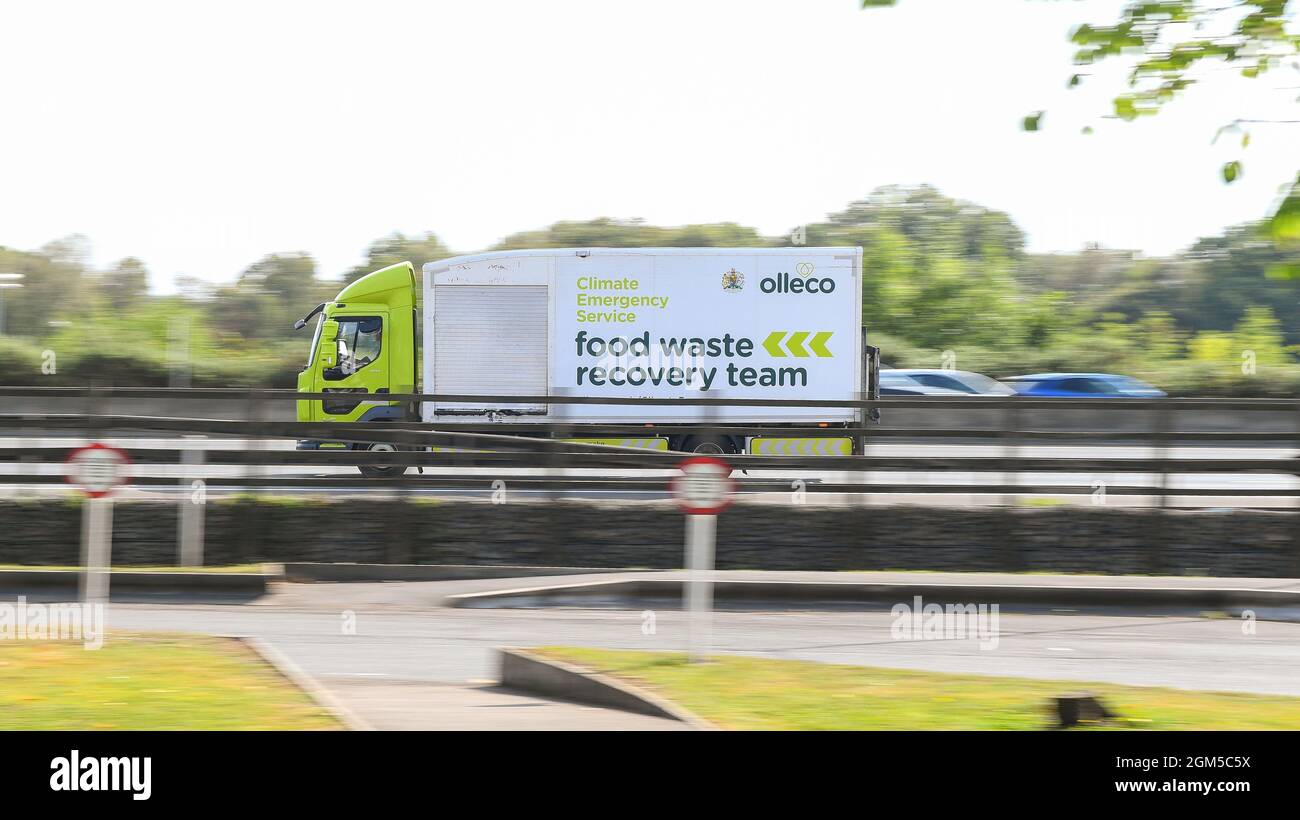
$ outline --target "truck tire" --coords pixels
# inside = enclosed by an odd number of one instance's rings
[[[404,466],[392,466],[382,467],[371,465],[360,465],[359,469],[362,475],[368,478],[394,478],[404,475],[408,468]],[[387,443],[373,443],[369,445],[354,445],[354,449],[376,452],[394,452],[400,449],[398,445]]]
[[[734,438],[727,436],[689,436],[682,442],[681,451],[702,455],[725,455],[739,452]]]

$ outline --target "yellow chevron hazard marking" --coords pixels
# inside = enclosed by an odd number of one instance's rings
[[[755,455],[821,455],[832,456],[851,455],[853,445],[851,437],[832,437],[792,438],[758,437],[750,440],[750,454]]]
[[[791,334],[786,342],[786,346],[793,357],[807,357],[808,353],[802,346],[803,342],[810,334],[806,331],[800,331]]]
[[[785,335],[785,331],[772,331],[766,338],[762,344],[766,351],[772,356],[778,358],[782,358],[786,356],[785,351],[779,346]]]
[[[834,334],[834,331],[800,331],[790,332],[787,337],[787,331],[773,331],[766,336],[761,344],[768,354],[774,358],[784,358],[788,356],[804,358],[810,355],[821,358],[831,358],[834,354],[827,348],[827,343]]]
[[[826,347],[826,343],[833,334],[833,332],[824,331],[816,333],[808,345],[809,348],[816,357],[832,357],[833,355]]]

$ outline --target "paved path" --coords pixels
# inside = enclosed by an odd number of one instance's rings
[[[324,682],[325,687],[345,703],[372,728],[379,730],[510,731],[547,730],[618,731],[690,731],[689,725],[677,721],[541,698],[491,685],[464,685],[354,678],[334,678]]]

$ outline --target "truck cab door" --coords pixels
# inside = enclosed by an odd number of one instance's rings
[[[391,345],[387,343],[389,324],[387,312],[367,311],[353,315],[338,315],[325,322],[317,358],[315,392],[340,394],[338,399],[328,399],[313,403],[317,414],[315,420],[328,421],[357,421],[375,405],[374,394],[390,393],[388,357]]]

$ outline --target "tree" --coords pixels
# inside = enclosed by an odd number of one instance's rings
[[[234,286],[220,290],[212,305],[214,325],[224,332],[233,332],[246,339],[276,339],[291,336],[293,322],[317,304],[331,297],[338,288],[337,283],[323,282],[316,277],[316,263],[312,257],[304,253],[268,255],[245,270]]]
[[[883,332],[924,347],[942,349],[957,345],[1001,346],[1014,342],[1026,328],[1019,326],[1021,288],[1015,276],[1023,255],[1024,235],[1006,214],[945,196],[930,186],[887,186],[804,229],[808,245],[861,245],[864,250],[864,319],[871,332]]]
[[[433,232],[427,232],[421,237],[408,237],[398,231],[374,242],[368,248],[366,262],[349,270],[344,277],[347,282],[351,282],[369,273],[387,266],[410,260],[418,273],[425,263],[446,258],[453,255],[442,241]]]
[[[93,289],[89,287],[85,264],[88,253],[88,244],[83,236],[74,235],[45,244],[38,252],[24,252],[0,247],[0,272],[20,274],[20,288],[4,289],[5,334],[39,337],[47,333],[51,322],[66,316],[75,316],[87,310],[93,298]]]
[[[100,277],[100,286],[109,303],[114,309],[119,311],[127,309],[141,300],[148,293],[148,272],[142,261],[134,257],[128,257],[119,261],[115,267]]]
[[[1110,59],[1131,57],[1133,64],[1128,76],[1128,89],[1113,98],[1113,115],[1128,121],[1153,114],[1201,81],[1212,70],[1225,64],[1238,70],[1240,77],[1255,78],[1281,66],[1288,58],[1300,54],[1300,35],[1288,29],[1292,0],[1134,0],[1123,9],[1118,20],[1109,25],[1080,24],[1071,32],[1075,65],[1085,68]],[[861,0],[864,8],[896,5],[897,0]],[[1026,130],[1038,130],[1041,112],[1025,117]],[[1069,77],[1068,86],[1078,87],[1087,75],[1082,71]],[[1237,119],[1224,127],[1239,129],[1258,120]],[[1239,162],[1235,168],[1224,167],[1224,178],[1231,182],[1240,169]]]
[[[494,246],[493,250],[503,250],[542,247],[650,247],[654,246],[689,247],[761,246],[769,243],[755,229],[729,222],[668,227],[650,226],[640,219],[624,220],[603,217],[585,221],[562,221],[540,230],[528,231],[509,235]]]
[[[1086,79],[1086,68],[1108,59],[1129,58],[1134,62],[1128,76],[1128,88],[1113,99],[1113,116],[1128,121],[1155,114],[1218,68],[1235,68],[1239,77],[1253,79],[1278,68],[1300,52],[1300,34],[1289,27],[1296,4],[1290,0],[1134,0],[1125,7],[1118,20],[1109,25],[1082,24],[1073,29],[1074,63],[1082,69],[1068,79],[1069,88],[1077,87]],[[1288,238],[1278,240],[1290,253],[1276,272],[1280,275],[1300,278],[1300,176],[1295,186],[1270,217],[1271,230],[1283,232]],[[1243,149],[1249,144],[1249,128],[1258,124],[1300,125],[1300,120],[1264,120],[1241,117],[1224,124],[1219,133],[1239,133]],[[1241,160],[1228,161],[1221,169],[1222,179],[1230,184],[1244,172]],[[1041,128],[1043,111],[1025,116],[1023,129],[1035,132]],[[898,0],[862,0],[863,8],[893,6]]]

